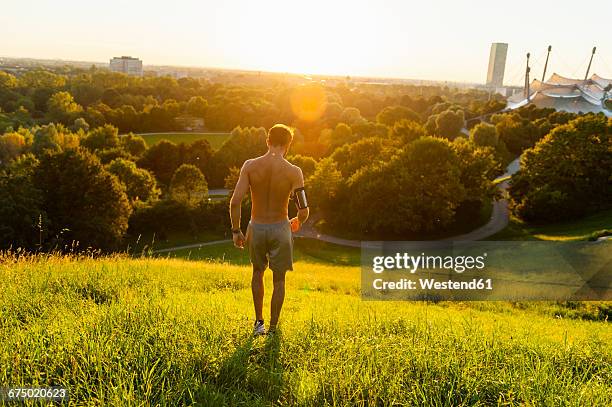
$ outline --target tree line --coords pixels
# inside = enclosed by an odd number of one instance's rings
[[[337,230],[369,236],[397,236],[445,230],[463,213],[473,216],[496,195],[492,180],[501,173],[506,164],[527,149],[526,157],[544,149],[539,145],[575,123],[579,115],[532,107],[492,115],[489,123],[474,124],[467,135],[466,126],[474,117],[502,110],[506,103],[481,91],[431,86],[319,84],[293,85],[279,81],[259,86],[211,83],[202,79],[136,78],[96,69],[57,73],[41,70],[28,72],[18,78],[0,71],[0,236],[2,247],[17,246],[36,248],[66,247],[76,241],[81,245],[113,250],[120,247],[126,237],[150,232],[162,237],[179,231],[194,234],[201,230],[225,230],[227,223],[225,203],[208,201],[208,188],[233,187],[242,162],[266,151],[266,128],[279,121],[295,126],[296,134],[288,159],[302,168],[320,218]],[[160,131],[177,129],[176,118],[182,115],[202,118],[209,129],[231,131],[229,139],[216,151],[205,139],[188,144],[164,140],[151,146],[131,131]],[[537,203],[558,195],[558,186],[536,196],[530,187],[545,181],[532,181],[527,175],[534,158],[525,158],[525,169],[511,189],[514,212],[525,219],[547,218]],[[323,94],[323,103],[312,118],[298,115],[292,104],[294,94],[305,89],[307,94]],[[562,190],[564,196],[576,197],[576,190]]]

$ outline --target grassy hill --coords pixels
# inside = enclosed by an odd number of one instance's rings
[[[149,147],[164,139],[174,142],[175,144],[184,143],[189,144],[201,139],[205,139],[209,141],[213,149],[219,149],[224,142],[230,137],[230,133],[200,133],[172,132],[167,133],[144,133],[139,135],[142,136]]]
[[[295,271],[288,276],[287,295],[278,336],[251,338],[252,310],[249,267],[244,265],[244,255],[221,245],[208,255],[228,254],[227,261],[190,261],[185,259],[112,257],[100,259],[50,256],[23,257],[7,254],[0,259],[0,275],[3,283],[0,302],[0,386],[56,384],[69,387],[72,404],[105,405],[263,405],[278,404],[316,406],[323,405],[610,405],[612,401],[612,328],[608,322],[581,319],[593,309],[602,310],[610,304],[559,304],[362,302],[356,253],[341,252],[318,242],[301,241]],[[265,306],[269,306],[271,276],[267,273]],[[562,312],[569,309],[583,313]]]
[[[566,241],[574,241],[587,240],[601,236],[611,235],[612,231],[612,209],[608,209],[597,213],[591,214],[581,218],[569,221],[543,225],[533,225],[527,224],[512,216],[511,216],[509,225],[502,231],[488,238],[487,240],[543,240]]]

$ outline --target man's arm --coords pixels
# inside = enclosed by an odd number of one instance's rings
[[[307,220],[309,216],[309,209],[310,208],[307,207],[303,208],[298,208],[297,217],[300,223],[300,225],[305,223]],[[302,171],[299,167],[297,172],[298,172],[293,190],[297,189],[298,188],[304,188],[304,179]]]
[[[233,238],[235,246],[242,248],[244,245],[244,236],[241,230],[240,232],[241,214],[241,204],[249,189],[249,182],[247,166],[248,161],[243,164],[240,173],[239,178],[230,201],[230,216]]]

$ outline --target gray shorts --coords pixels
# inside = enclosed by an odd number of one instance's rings
[[[272,271],[283,271],[293,270],[293,238],[289,221],[285,220],[280,222],[271,224],[262,224],[250,222],[247,230],[246,241],[249,252],[250,260],[254,267],[259,270],[264,270],[269,266]]]

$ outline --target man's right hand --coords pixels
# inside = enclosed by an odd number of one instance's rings
[[[245,237],[242,232],[243,231],[241,231],[237,233],[233,233],[232,235],[234,246],[237,248],[243,249],[245,244]]]
[[[295,233],[299,231],[301,226],[301,224],[298,218],[299,217],[295,217],[291,219],[290,218],[290,223],[292,232]]]

